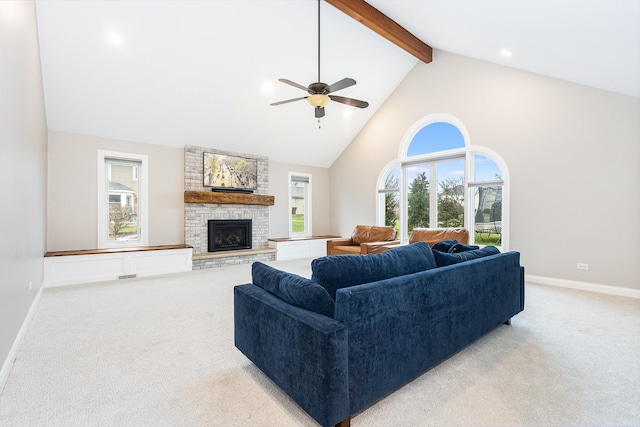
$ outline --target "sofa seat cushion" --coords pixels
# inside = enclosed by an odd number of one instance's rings
[[[334,300],[338,289],[414,273],[435,268],[436,264],[432,250],[424,241],[409,245],[402,245],[379,254],[357,255],[342,255],[321,257],[313,260],[311,265],[312,269],[312,279],[325,288]]]
[[[493,246],[487,246],[482,248],[478,249],[455,253],[450,253],[437,251],[433,251],[433,256],[438,267],[456,264],[462,262],[487,256],[494,255],[500,253],[499,249]]]
[[[449,252],[451,248],[460,243],[456,240],[445,240],[436,243],[432,245],[432,250],[435,250],[443,252]]]
[[[335,307],[334,301],[325,288],[311,280],[294,274],[279,270],[265,264],[255,261],[252,265],[252,283],[277,296],[292,305],[324,315],[333,318]]]
[[[333,255],[340,254],[353,254],[357,255],[361,253],[361,247],[359,246],[333,246],[332,249],[332,253]]]

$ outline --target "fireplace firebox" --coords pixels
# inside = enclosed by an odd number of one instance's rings
[[[211,252],[250,249],[252,248],[252,219],[245,220],[208,220],[208,251]]]

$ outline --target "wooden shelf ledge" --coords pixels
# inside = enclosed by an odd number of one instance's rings
[[[190,190],[185,190],[184,195],[184,203],[211,204],[237,204],[250,205],[273,206],[275,201],[275,197],[270,195],[227,192],[197,191]]]
[[[254,248],[256,249],[238,250],[224,251],[201,253],[192,255],[193,261],[198,260],[213,259],[244,256],[249,256],[261,254],[276,253],[276,250],[271,248]]]

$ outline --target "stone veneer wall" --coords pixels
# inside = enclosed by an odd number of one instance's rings
[[[269,206],[230,204],[201,204],[185,203],[185,243],[192,246],[194,255],[208,253],[207,243],[208,219],[252,219],[252,249],[268,249],[269,225]],[[258,159],[258,187],[254,194],[268,195],[268,157],[258,156],[186,145],[184,159],[185,180],[184,185],[185,190],[206,191],[212,191],[203,185],[203,156],[204,152]],[[275,254],[271,253],[244,255],[238,255],[230,251],[227,256],[219,258],[194,259],[192,265],[193,270],[227,265],[247,263],[255,261],[270,261],[275,259]]]

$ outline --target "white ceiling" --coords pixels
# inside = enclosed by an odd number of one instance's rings
[[[328,105],[320,128],[312,107],[303,101],[272,107],[271,102],[303,96],[307,93],[277,81],[284,77],[306,86],[317,80],[317,3],[309,0],[105,1],[36,0],[48,129],[117,139],[180,147],[189,144],[267,156],[273,160],[316,166],[329,167],[416,63],[416,59],[325,2],[321,2],[322,34],[321,80],[329,84],[348,76],[359,83],[336,94],[369,101],[369,108],[362,110],[333,102]],[[371,0],[367,1],[435,49],[447,51],[632,96],[640,97],[640,0]],[[117,31],[124,39],[119,46],[107,41],[108,31]],[[510,49],[514,53],[509,59],[501,56],[500,49]]]

